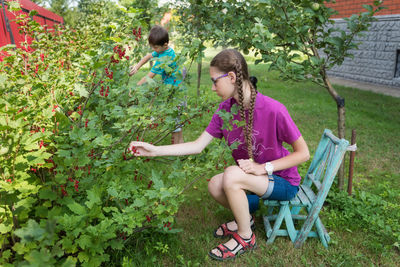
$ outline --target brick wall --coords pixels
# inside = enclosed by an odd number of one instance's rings
[[[355,41],[361,43],[358,50],[350,50],[349,52],[354,55],[354,58],[346,58],[341,66],[336,66],[329,71],[328,74],[337,77],[390,86],[400,89],[400,15],[386,15],[377,17],[377,21],[373,22],[368,31],[362,36],[355,37]],[[335,26],[347,31],[347,23],[342,19],[335,19]]]
[[[336,3],[326,3],[326,6],[330,7],[334,9],[340,13],[331,18],[339,18],[350,17],[351,15],[367,11],[361,5],[368,4],[372,6],[373,0],[336,0]],[[383,0],[383,6],[388,7],[380,11],[377,15],[395,15],[400,14],[400,0]]]

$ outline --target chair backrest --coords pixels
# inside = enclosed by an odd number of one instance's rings
[[[347,140],[337,138],[329,129],[325,129],[313,158],[302,185],[311,188],[313,183],[318,191],[315,201],[322,205],[329,191],[332,184],[343,159],[349,143]]]

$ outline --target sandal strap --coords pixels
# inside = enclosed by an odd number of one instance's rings
[[[230,235],[237,232],[237,230],[230,230],[228,227],[228,223],[232,222],[230,221],[229,221],[220,225],[214,232],[214,236],[217,237],[224,237]],[[250,225],[252,230],[254,230],[255,226],[255,219],[254,215],[252,215],[250,221]],[[217,232],[220,228],[222,232],[222,234],[217,234]],[[237,224],[236,220],[232,220],[236,223]]]
[[[219,244],[215,249],[219,250],[221,254],[221,256],[215,254],[210,251],[209,254],[212,258],[219,260],[224,260],[232,258],[236,258],[236,256],[240,254],[245,252],[246,250],[250,250],[255,248],[255,236],[253,232],[249,242],[246,242],[241,236],[236,233],[233,234],[233,238],[237,243],[237,245],[232,249],[229,248],[224,245],[226,244]]]
[[[231,250],[223,244],[221,244],[216,247],[216,249],[217,249],[221,252],[221,256],[218,256],[214,254],[214,255],[223,259],[228,258],[229,256],[229,258],[237,256],[233,253],[233,250]]]
[[[248,243],[244,240],[243,239],[239,234],[235,233],[232,236],[233,239],[236,239],[234,240],[244,248],[242,249],[247,249],[249,247],[249,243]]]
[[[239,234],[235,233],[232,236],[233,239],[235,239],[237,243],[241,245],[243,250],[252,249],[255,245],[255,236],[253,232],[252,234],[249,241],[247,243]]]
[[[223,235],[228,235],[226,234],[231,233],[234,231],[229,230],[227,224],[228,223],[222,223],[224,224],[220,225],[221,230],[222,228]]]
[[[234,231],[230,230],[227,225],[228,222],[221,224],[217,229],[217,230],[215,230],[214,235],[220,236],[221,237],[226,236],[231,234],[236,231]],[[216,233],[218,230],[218,229],[221,229],[222,233],[221,235],[217,235]]]

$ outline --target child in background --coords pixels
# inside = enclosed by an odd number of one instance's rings
[[[249,203],[246,196],[246,192],[250,191],[264,199],[283,200],[290,200],[297,194],[301,178],[296,166],[309,159],[308,147],[300,132],[290,116],[285,106],[279,102],[258,92],[251,81],[245,59],[237,50],[227,49],[216,55],[210,64],[210,74],[213,85],[212,90],[223,100],[218,109],[214,114],[207,128],[195,141],[181,144],[162,146],[156,146],[143,142],[131,142],[130,147],[135,156],[174,156],[196,154],[200,153],[214,138],[225,138],[229,145],[237,141],[241,144],[235,149],[231,151],[237,165],[227,167],[224,172],[216,175],[209,181],[208,188],[210,194],[219,204],[231,210],[235,219],[220,225],[212,234],[216,237],[232,237],[229,241],[219,245],[209,252],[209,256],[213,259],[221,261],[234,258],[243,253],[252,250],[256,247],[256,240],[253,230],[255,221],[249,212]],[[233,113],[232,108],[235,104],[239,106],[239,113],[233,114],[233,120],[246,121],[245,126],[240,127],[234,124],[232,130],[223,129],[223,120],[218,114],[219,109]],[[293,149],[292,154],[283,146],[283,142],[290,144]]]
[[[143,85],[146,81],[146,76],[153,79],[156,74],[161,75],[163,84],[170,84],[174,86],[178,86],[181,82],[181,81],[177,79],[176,74],[178,67],[174,61],[168,65],[173,71],[169,72],[162,68],[162,58],[167,56],[169,60],[174,60],[176,56],[174,51],[169,45],[169,36],[168,31],[164,28],[160,26],[156,25],[150,31],[148,39],[149,44],[153,52],[148,54],[144,57],[135,65],[131,67],[129,75],[131,76],[137,73],[138,70],[146,63],[153,58],[157,59],[154,65],[151,69],[149,73],[138,82],[137,85]],[[179,126],[172,134],[172,144],[184,143],[182,130]],[[179,120],[177,117],[177,123]]]

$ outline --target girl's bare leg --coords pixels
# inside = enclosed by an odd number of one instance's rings
[[[230,209],[230,207],[225,193],[223,187],[223,177],[224,173],[221,173],[216,175],[212,178],[211,179],[208,184],[208,190],[210,194],[217,202],[223,206],[228,209]]]
[[[228,208],[229,206],[233,213],[238,226],[238,234],[243,238],[251,238],[252,232],[250,225],[250,217],[248,203],[246,195],[246,190],[251,191],[258,195],[264,194],[268,187],[268,180],[266,175],[258,176],[247,174],[241,170],[238,166],[230,166],[225,171],[221,177],[220,175],[214,176],[210,182],[215,179],[211,185],[211,191],[209,186],[209,190],[212,196],[221,204],[227,202]],[[236,240],[232,239],[225,244],[228,248],[233,249],[237,244]],[[214,249],[212,253],[221,256],[220,250]],[[230,228],[228,229],[235,230]]]

